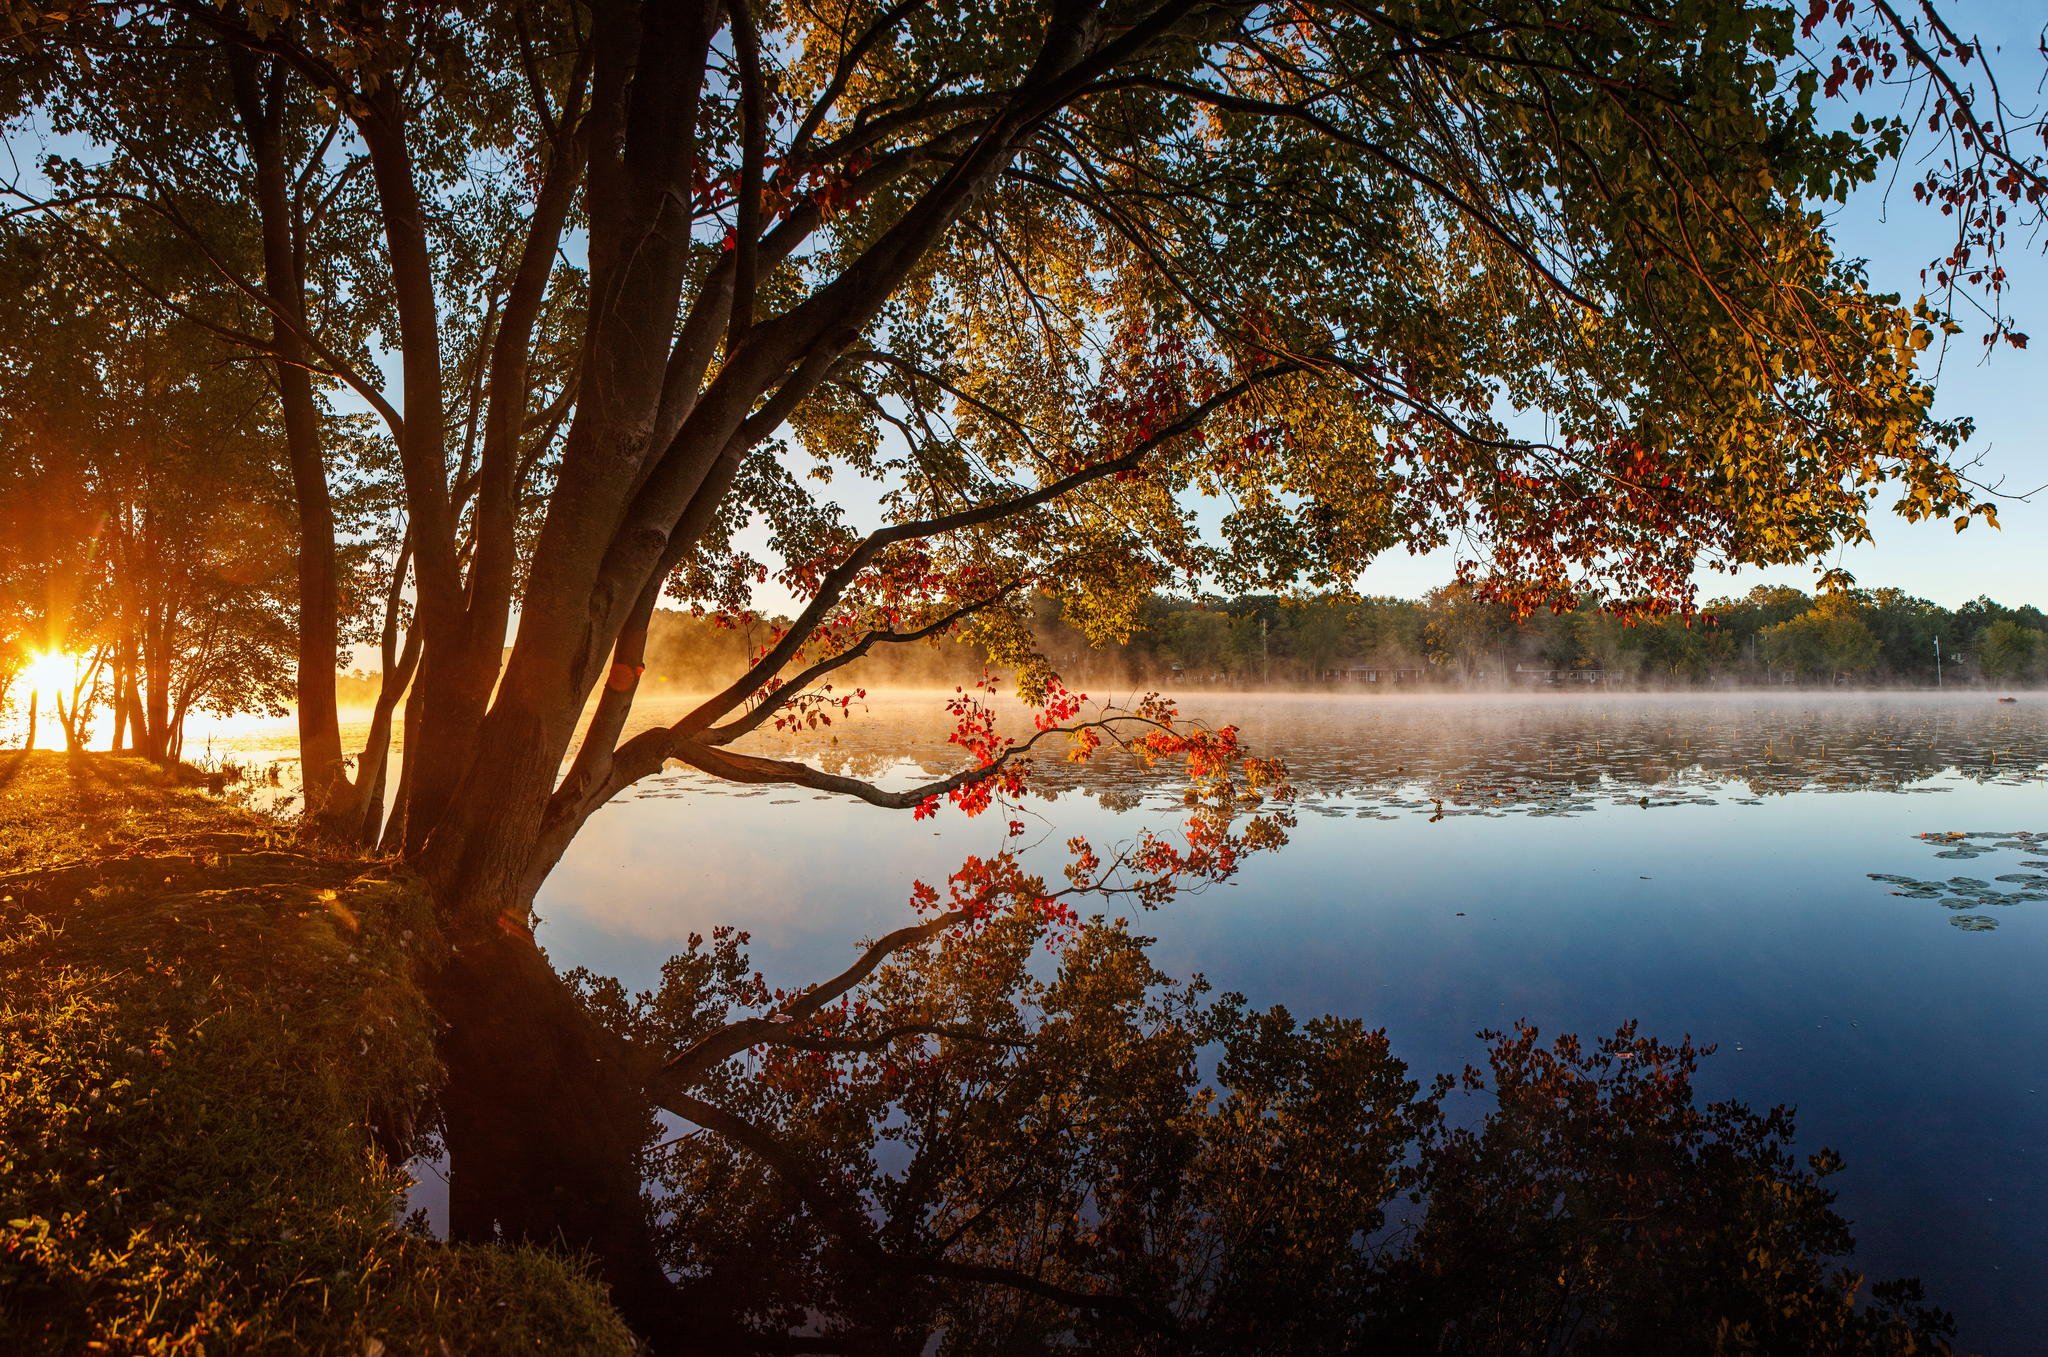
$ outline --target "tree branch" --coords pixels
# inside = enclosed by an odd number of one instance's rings
[[[869,535],[821,582],[819,591],[781,639],[760,661],[718,694],[712,696],[672,728],[686,737],[703,730],[775,676],[801,649],[864,568],[888,548],[902,542],[928,538],[1009,518],[1053,501],[1087,485],[1136,467],[1152,452],[1199,427],[1215,412],[1249,391],[1302,369],[1301,362],[1286,359],[1239,379],[1165,427],[1136,442],[1126,453],[1082,468],[1030,492],[969,509],[881,529]]]

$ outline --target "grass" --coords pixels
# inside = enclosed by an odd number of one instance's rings
[[[0,1352],[445,1354],[631,1352],[634,1342],[595,1281],[574,1261],[529,1248],[444,1244],[397,1220],[406,1180],[399,1162],[428,1120],[437,1073],[430,1012],[413,976],[439,943],[420,889],[392,866],[308,850],[275,823],[214,801],[146,763],[100,756],[0,753]]]

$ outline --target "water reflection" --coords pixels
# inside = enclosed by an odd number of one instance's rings
[[[1867,1288],[1839,1262],[1852,1243],[1824,1181],[1840,1161],[1793,1154],[1790,1114],[1695,1098],[1700,1048],[1659,1043],[1627,1027],[1601,1042],[1545,1041],[1529,1027],[1493,1035],[1486,1069],[1421,1079],[1394,1056],[1384,1033],[1349,1018],[1298,1019],[1159,971],[1143,938],[1116,920],[1061,926],[1020,902],[977,923],[904,941],[858,979],[796,996],[769,990],[736,932],[694,938],[648,993],[584,971],[560,978],[510,940],[470,953],[442,990],[464,1021],[450,1059],[451,1219],[459,1236],[551,1238],[591,1252],[655,1349],[799,1352],[1423,1352],[1661,1351],[1940,1352],[1950,1324],[1908,1285]]]
[[[2036,715],[1973,698],[1688,697],[1393,699],[1252,697],[1187,704],[1193,715],[1240,724],[1248,744],[1285,759],[1306,811],[1327,816],[1582,814],[1608,803],[1658,809],[1689,805],[1750,804],[1803,792],[1928,791],[1945,775],[1987,785],[2019,786],[2048,778],[2048,725]],[[900,697],[872,702],[829,731],[758,735],[747,747],[808,759],[832,772],[903,783],[951,770],[958,761],[927,701]],[[1084,768],[1049,762],[1038,769],[1040,787],[1049,797],[1076,790],[1115,810],[1164,803],[1165,771],[1105,753]],[[757,798],[771,793],[723,786],[679,767],[628,794],[648,799],[710,793]]]

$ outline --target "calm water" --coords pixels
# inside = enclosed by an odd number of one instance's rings
[[[1797,1105],[1803,1148],[1835,1147],[1850,1167],[1833,1181],[1872,1276],[1917,1275],[1959,1321],[1964,1344],[1997,1354],[2039,1350],[2048,1317],[2048,698],[2002,707],[1973,694],[1931,697],[1215,698],[1186,705],[1195,716],[1236,721],[1259,750],[1285,757],[1301,796],[1299,823],[1286,850],[1250,860],[1236,882],[1183,898],[1142,920],[1160,967],[1304,1013],[1341,1012],[1384,1026],[1415,1071],[1456,1068],[1482,1054],[1474,1032],[1519,1020],[1594,1035],[1636,1017],[1650,1033],[1718,1044],[1701,1080],[1708,1096]],[[807,792],[727,787],[678,769],[642,784],[596,816],[541,895],[541,939],[559,965],[583,964],[644,988],[690,932],[729,922],[753,931],[755,959],[776,983],[802,983],[843,967],[856,941],[907,922],[912,879],[940,880],[968,854],[998,847],[1001,817],[928,821]],[[1070,833],[1106,844],[1182,814],[1162,775],[1112,760],[1053,772],[1030,836],[1052,869]],[[754,744],[901,786],[954,765],[936,697],[877,702],[831,733]],[[257,761],[278,751],[280,731],[247,727],[215,736],[215,752]]]

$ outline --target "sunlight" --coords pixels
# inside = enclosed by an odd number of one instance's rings
[[[38,653],[23,669],[21,679],[25,691],[37,694],[48,700],[61,695],[68,699],[71,689],[78,679],[81,663],[78,657],[58,650]]]

